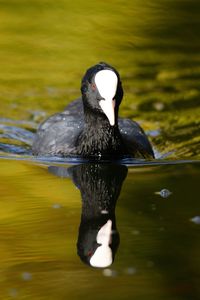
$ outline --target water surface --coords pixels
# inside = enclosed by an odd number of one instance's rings
[[[199,238],[200,229],[199,220],[200,205],[197,197],[199,193],[200,167],[199,163],[189,163],[177,165],[164,165],[129,167],[126,178],[122,179],[122,187],[120,196],[116,199],[115,220],[120,240],[116,251],[114,263],[107,268],[101,269],[91,268],[83,262],[77,254],[77,241],[79,237],[79,227],[81,222],[82,204],[80,193],[76,186],[78,179],[74,182],[69,178],[59,177],[47,165],[7,159],[1,161],[0,173],[1,183],[1,213],[0,217],[1,245],[0,249],[1,257],[1,294],[4,299],[61,299],[66,298],[79,299],[84,296],[90,299],[127,299],[134,298],[147,299],[199,299],[200,294],[199,285],[199,269],[200,265],[199,254],[200,249]],[[157,192],[166,189],[172,193],[168,197],[164,198]],[[109,177],[100,171],[99,181],[103,182]],[[94,199],[98,200],[98,196],[94,193],[91,200],[91,209],[95,204]],[[60,164],[59,167],[65,169],[70,166]]]
[[[200,177],[200,134],[200,91],[199,87],[200,71],[200,4],[196,0],[114,1],[90,1],[46,0],[42,1],[2,0],[0,4],[0,57],[1,61],[0,76],[0,202],[0,236],[1,274],[0,287],[2,299],[81,299],[85,297],[89,299],[173,299],[200,299],[199,279],[200,275],[199,244],[200,222],[199,187]],[[131,118],[140,123],[148,135],[155,149],[157,161],[126,160],[113,164],[91,164],[76,159],[32,158],[31,146],[34,133],[39,123],[51,114],[63,109],[67,103],[80,96],[80,81],[86,69],[100,61],[105,61],[116,67],[121,75],[125,93],[119,115]],[[113,265],[100,269],[90,267],[83,254],[90,255],[95,248],[97,232],[108,219],[113,223],[112,248],[114,260]]]

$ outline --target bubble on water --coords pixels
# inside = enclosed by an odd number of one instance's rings
[[[103,270],[103,275],[107,277],[113,277],[117,276],[117,272],[115,270],[109,269],[108,268]]]
[[[167,198],[173,193],[169,191],[170,190],[163,188],[165,189],[160,190],[162,191],[156,192],[154,193],[158,195],[159,195],[163,198]]]
[[[31,273],[27,272],[23,272],[22,275],[22,279],[26,281],[30,281],[32,278],[32,277]]]
[[[190,219],[190,221],[194,223],[199,225],[200,223],[200,216],[196,216]]]

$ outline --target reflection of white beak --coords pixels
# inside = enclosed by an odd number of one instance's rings
[[[102,268],[107,267],[111,265],[113,260],[112,256],[112,252],[110,246],[109,248],[110,239],[111,241],[112,229],[112,222],[113,221],[109,220],[107,222],[99,231],[96,238],[97,242],[98,243],[102,245],[98,247],[91,258],[90,261],[91,266],[96,267]]]
[[[114,71],[110,70],[101,70],[96,74],[95,78],[95,82],[101,97],[106,100],[101,100],[99,103],[101,108],[107,117],[111,126],[115,126],[115,100],[113,100],[114,97],[116,93],[117,88],[118,80],[117,76]]]

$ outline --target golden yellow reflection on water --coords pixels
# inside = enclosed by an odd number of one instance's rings
[[[120,114],[140,122],[154,144],[162,154],[171,151],[175,159],[185,157],[199,158],[200,98],[199,80],[200,76],[200,40],[199,35],[200,21],[200,6],[198,1],[139,0],[129,1],[86,1],[52,0],[38,1],[11,0],[0,2],[0,123],[13,125],[12,120],[25,121],[25,124],[16,124],[33,131],[45,117],[64,108],[66,104],[80,95],[80,81],[85,69],[99,61],[106,61],[116,67],[121,74],[125,92]],[[47,166],[20,161],[0,159],[0,299],[79,299],[85,297],[89,299],[164,299],[179,299],[184,296],[190,299],[199,299],[200,292],[198,283],[199,265],[199,226],[189,220],[199,215],[199,168],[192,166],[131,169],[123,189],[116,209],[121,242],[114,265],[107,273],[87,267],[78,259],[76,246],[81,213],[81,200],[79,192],[70,179],[59,178],[48,172]],[[154,193],[168,187],[172,194],[169,199],[161,199]],[[21,144],[18,142],[0,137],[0,143]]]
[[[199,204],[194,194],[197,194],[199,177],[199,164],[192,165],[145,167],[130,168],[129,173],[124,183],[116,208],[116,219],[121,241],[114,263],[108,270],[93,269],[81,262],[77,254],[77,242],[81,213],[81,199],[79,191],[69,178],[56,177],[48,172],[47,165],[35,165],[29,162],[9,160],[1,160],[0,177],[1,208],[0,213],[0,251],[1,263],[0,270],[1,276],[0,283],[1,297],[5,300],[14,298],[19,299],[63,299],[67,298],[78,299],[85,297],[92,299],[127,299],[134,297],[144,299],[162,299],[168,295],[174,299],[178,299],[179,295],[190,295],[198,299],[199,292],[195,281],[199,266],[199,225],[191,222],[192,218],[198,216]],[[163,198],[157,193],[162,188],[167,188],[173,193],[167,198]]]
[[[124,267],[121,261],[116,262],[117,269],[121,269],[121,275],[108,277],[104,276],[102,270],[94,270],[84,265],[77,255],[76,244],[81,212],[81,199],[78,191],[70,179],[59,178],[49,173],[45,165],[37,166],[30,163],[11,160],[1,160],[0,177],[1,182],[0,239],[1,275],[0,286],[2,299],[62,299],[70,297],[77,300],[84,296],[92,299],[95,292],[95,299],[116,297],[120,299],[127,293],[127,300],[131,293],[134,285],[135,293],[140,293],[140,282],[149,274],[139,274],[134,282],[131,276],[122,271]],[[158,286],[159,277],[155,271],[156,284],[149,283],[151,290],[155,290],[153,295],[163,293]]]

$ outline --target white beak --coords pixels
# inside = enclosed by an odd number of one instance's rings
[[[112,221],[110,220],[109,219],[105,225],[99,230],[96,240],[98,241],[96,242],[102,245],[98,247],[91,258],[90,261],[91,266],[100,268],[107,267],[111,265],[113,260],[111,247],[110,249],[109,245],[111,240],[112,230]]]
[[[99,92],[102,98],[106,99],[104,100],[100,100],[99,104],[101,108],[107,117],[111,126],[115,126],[115,100],[113,100],[114,97],[116,93],[117,88],[118,80],[117,76],[114,71],[110,70],[101,70],[96,74],[95,78],[95,82]]]

